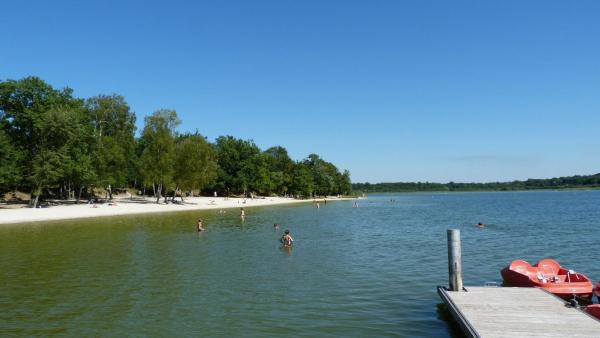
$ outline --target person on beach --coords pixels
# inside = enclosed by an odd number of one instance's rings
[[[197,226],[197,231],[200,232],[201,232],[205,230],[203,227],[203,221],[202,219],[198,219]]]
[[[285,230],[284,234],[281,239],[281,243],[282,243],[284,247],[290,247],[293,243],[294,240],[293,239],[290,234],[290,232],[289,230]]]
[[[278,223],[274,223],[273,226],[273,228],[275,231],[279,229],[279,224]]]

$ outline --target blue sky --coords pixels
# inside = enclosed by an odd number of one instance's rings
[[[116,93],[124,96],[138,116],[138,126],[142,128],[144,116],[159,108],[175,108],[183,122],[181,131],[198,130],[211,140],[222,134],[253,140],[262,148],[283,144],[295,160],[314,152],[351,172],[353,181],[432,181],[437,182],[498,181],[598,173],[600,166],[600,1],[273,1],[155,2],[147,1],[11,1],[3,4],[0,14],[4,41],[0,45],[0,79],[37,75],[57,87],[71,86],[79,97]]]

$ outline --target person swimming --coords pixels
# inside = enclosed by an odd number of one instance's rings
[[[203,221],[202,219],[198,219],[197,226],[197,231],[200,232],[201,232],[205,230],[203,227]]]
[[[485,226],[486,225],[480,222],[478,222],[476,226],[476,227],[480,228],[484,228]]]
[[[274,223],[273,225],[273,229],[276,230],[280,229],[279,228],[279,224],[278,223]]]
[[[289,230],[285,230],[284,234],[281,238],[280,240],[284,247],[290,247],[293,243],[294,240],[293,239],[290,234],[290,232]]]

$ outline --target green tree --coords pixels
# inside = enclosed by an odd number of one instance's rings
[[[132,175],[132,169],[135,152],[135,116],[123,97],[118,95],[99,95],[86,100],[86,106],[88,110],[93,131],[94,143],[94,166],[97,171],[97,180],[99,185],[106,188],[110,199],[112,199],[112,188],[116,186],[126,186],[128,175]]]
[[[74,198],[75,191],[78,191],[76,203],[80,201],[82,192],[86,187],[90,187],[93,183],[97,181],[97,176],[96,169],[93,162],[93,155],[94,140],[92,132],[92,127],[89,121],[89,116],[86,111],[84,114],[76,114],[80,120],[76,123],[70,122],[72,124],[70,127],[72,133],[67,145],[68,158],[64,165],[64,173],[63,178],[66,182],[69,194],[68,198]]]
[[[350,194],[352,190],[352,186],[350,177],[350,173],[348,170],[344,170],[343,174],[339,175],[338,184],[339,189],[339,193],[344,195],[348,195]]]
[[[312,197],[314,190],[314,183],[313,176],[310,168],[306,164],[301,162],[294,166],[292,173],[292,184],[291,182],[292,191],[294,194],[306,197]]]
[[[39,141],[35,155],[32,159],[30,180],[34,188],[35,199],[32,206],[36,206],[43,189],[67,183],[69,179],[77,179],[81,176],[93,175],[93,171],[90,166],[80,162],[82,158],[75,155],[73,151],[83,144],[82,130],[85,130],[84,117],[81,101],[77,101],[78,105],[51,110],[47,112],[41,120],[40,126],[43,126],[37,132],[39,136]]]
[[[261,180],[257,180],[257,175],[264,176],[264,170],[261,169],[261,165],[259,157],[260,153],[260,149],[250,140],[245,140],[237,139],[231,136],[222,136],[217,138],[215,146],[217,154],[219,168],[218,183],[216,186],[219,190],[245,194],[254,187],[261,185]]]
[[[282,195],[287,193],[291,186],[294,166],[294,161],[290,158],[286,149],[280,146],[268,148],[264,153],[270,174],[270,191],[274,191]]]
[[[175,129],[180,123],[175,110],[162,109],[154,112],[152,115],[145,117],[145,126],[141,136],[144,147],[140,160],[140,171],[146,183],[154,185],[157,199],[155,203],[159,203],[164,188],[166,200],[166,193],[173,182],[175,170],[175,161],[176,157],[175,146]]]
[[[4,130],[0,128],[0,192],[5,192],[15,188],[16,185],[21,181],[22,177],[19,166],[18,166],[20,154]]]
[[[189,191],[200,190],[209,185],[214,183],[218,175],[217,168],[216,154],[208,142],[197,132],[194,134],[188,134],[179,136],[176,141],[175,152],[175,160],[174,181],[176,185],[175,190]],[[183,192],[181,196],[183,202]]]
[[[15,146],[17,151],[21,153],[19,167],[28,169],[23,174],[23,183],[30,188],[35,199],[32,199],[32,206],[36,208],[42,189],[61,184],[65,177],[66,167],[71,159],[69,150],[69,146],[77,142],[77,133],[72,130],[78,128],[80,123],[84,123],[84,118],[82,101],[72,97],[72,90],[68,88],[56,90],[37,77],[28,77],[17,81],[11,80],[0,82],[0,97],[1,125]]]

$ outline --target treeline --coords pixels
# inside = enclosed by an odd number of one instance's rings
[[[276,146],[263,151],[250,140],[243,140],[224,135],[211,144],[199,133],[178,133],[176,129],[181,123],[175,110],[160,109],[145,118],[143,131],[136,137],[136,116],[121,95],[101,95],[85,99],[74,97],[71,88],[56,89],[37,77],[28,77],[20,80],[0,80],[0,193],[22,191],[31,192],[31,204],[34,208],[41,197],[46,197],[78,200],[92,197],[100,191],[112,199],[113,192],[131,189],[155,196],[157,203],[164,197],[187,196],[204,192],[218,191],[222,195],[256,194],[304,196],[348,194],[352,190],[349,171],[341,172],[332,164],[313,154],[301,161],[293,161],[284,147]]]
[[[529,179],[525,181],[500,182],[482,183],[457,183],[453,182],[445,183],[414,182],[380,183],[375,184],[365,183],[353,183],[352,187],[354,191],[359,193],[378,192],[408,192],[431,191],[501,191],[524,190],[549,189],[591,188],[596,188],[600,187],[600,174],[594,174],[596,175],[574,176],[545,179]]]

